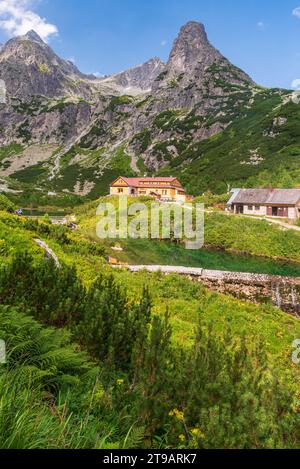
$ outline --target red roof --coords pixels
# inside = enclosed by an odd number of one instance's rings
[[[120,179],[121,179],[130,186],[133,187],[138,188],[147,187],[147,183],[151,187],[157,187],[156,183],[158,182],[165,183],[169,184],[169,186],[173,186],[173,184],[176,180],[181,187],[181,185],[177,178],[175,177],[155,177],[151,178],[147,177],[139,178],[133,178],[119,177],[119,178],[115,180],[112,184],[113,185]]]

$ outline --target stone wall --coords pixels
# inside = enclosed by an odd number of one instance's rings
[[[188,277],[192,280],[201,282],[209,289],[225,294],[229,294],[239,299],[250,301],[256,303],[271,303],[284,311],[300,317],[300,278],[286,277],[255,274],[236,272],[228,272],[196,268],[192,268],[169,266],[127,266],[130,271],[135,272],[146,270],[150,272],[161,272],[167,274],[177,273]]]
[[[203,270],[201,278],[193,276],[193,279],[201,282],[210,289],[215,290],[221,293],[229,294],[239,299],[251,301],[255,303],[261,303],[270,302],[274,305],[285,311],[296,315],[300,314],[300,278],[295,278],[275,276],[252,274],[236,273],[213,271]]]

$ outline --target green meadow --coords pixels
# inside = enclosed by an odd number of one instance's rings
[[[33,220],[14,216],[5,211],[3,198],[0,220],[0,338],[6,341],[8,356],[6,365],[0,365],[1,414],[0,419],[0,442],[2,448],[215,448],[299,448],[299,394],[300,368],[292,362],[293,341],[300,337],[300,324],[297,319],[268,304],[256,305],[212,292],[200,285],[177,275],[150,274],[145,272],[135,274],[110,268],[106,261],[110,246],[93,237],[94,207],[86,207],[81,214],[77,213],[80,229],[72,231],[65,227],[52,225],[48,218]],[[43,239],[58,257],[61,265],[59,270],[35,242],[35,238]],[[162,242],[148,257],[168,259],[169,247]],[[127,245],[121,254],[133,256],[134,248]],[[213,220],[221,221],[218,215],[213,215]],[[262,238],[267,247],[267,233]],[[271,254],[269,262],[277,263]],[[222,251],[221,256],[233,255]],[[174,245],[171,252],[181,248]]]

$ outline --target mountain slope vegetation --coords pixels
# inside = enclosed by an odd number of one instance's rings
[[[125,271],[111,271],[101,257],[106,254],[80,234],[44,221],[30,221],[1,211],[0,316],[0,337],[7,345],[7,364],[0,365],[1,411],[1,446],[7,448],[124,448],[129,447],[180,448],[238,448],[298,447],[299,436],[297,391],[300,377],[298,368],[291,363],[292,341],[299,336],[299,321],[268,305],[256,306],[208,291],[200,285],[175,275],[167,277],[142,273],[133,276]],[[35,241],[37,237],[49,244],[59,258],[62,268],[57,268]],[[228,430],[228,418],[232,424]]]
[[[0,340],[6,342],[6,363],[0,363],[0,447],[10,449],[71,448],[122,449],[133,448],[192,449],[231,448],[299,448],[300,372],[292,360],[293,342],[300,334],[300,321],[267,303],[256,305],[213,292],[187,278],[142,272],[133,275],[125,269],[113,269],[106,263],[115,242],[102,242],[95,237],[96,206],[107,193],[109,185],[118,175],[165,174],[179,176],[189,192],[196,196],[210,190],[215,194],[228,193],[233,186],[269,186],[293,187],[300,184],[299,106],[289,90],[261,88],[243,71],[231,63],[209,43],[203,24],[190,22],[182,27],[166,64],[155,58],[138,67],[104,79],[82,74],[71,62],[63,60],[33,31],[9,41],[0,50],[0,77],[6,87],[1,92],[7,101],[0,104],[0,188],[7,196],[0,194]],[[207,247],[238,254],[245,253],[269,258],[269,262],[290,261],[285,268],[295,276],[299,270],[299,233],[269,226],[267,222],[209,212],[206,216]],[[37,220],[15,216],[13,211],[20,206],[34,208],[57,206],[70,213],[76,205],[77,229],[52,224],[49,215]],[[144,245],[121,243],[123,260],[136,259],[146,248],[155,259],[179,254],[180,246],[147,240]],[[59,261],[52,260],[51,251]]]
[[[30,194],[35,190],[40,204],[48,204],[49,196],[55,205],[67,200],[70,206],[85,200],[92,200],[107,193],[111,181],[120,174],[131,176],[142,174],[177,174],[192,195],[198,195],[208,190],[220,194],[235,186],[267,186],[271,184],[284,187],[299,186],[299,102],[289,90],[261,88],[248,75],[230,62],[209,43],[203,24],[190,22],[183,26],[174,44],[166,64],[155,58],[136,68],[104,79],[83,75],[70,62],[61,60],[34,32],[8,42],[0,51],[0,78],[7,82],[6,103],[0,105],[0,174],[2,187],[23,205],[31,205]],[[18,72],[12,81],[11,75],[17,66]]]

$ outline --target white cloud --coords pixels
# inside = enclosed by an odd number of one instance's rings
[[[91,73],[91,74],[98,78],[103,78],[104,76],[102,73],[98,72],[95,72]]]
[[[300,20],[300,7],[298,7],[294,9],[292,13],[294,17],[295,16],[298,17]]]
[[[292,82],[291,86],[293,89],[300,90],[300,79],[296,79]]]
[[[266,29],[266,25],[263,21],[259,21],[257,24],[257,26],[260,31],[264,31]]]
[[[67,59],[67,60],[75,65],[76,64],[76,60],[74,56],[72,56]]]
[[[0,29],[4,30],[9,36],[17,36],[26,34],[29,30],[34,30],[43,40],[47,41],[51,35],[57,34],[58,30],[55,25],[48,23],[46,19],[41,17],[31,9],[35,4],[37,0],[0,0]]]
[[[164,47],[167,45],[167,40],[163,40],[161,43],[161,46]]]

